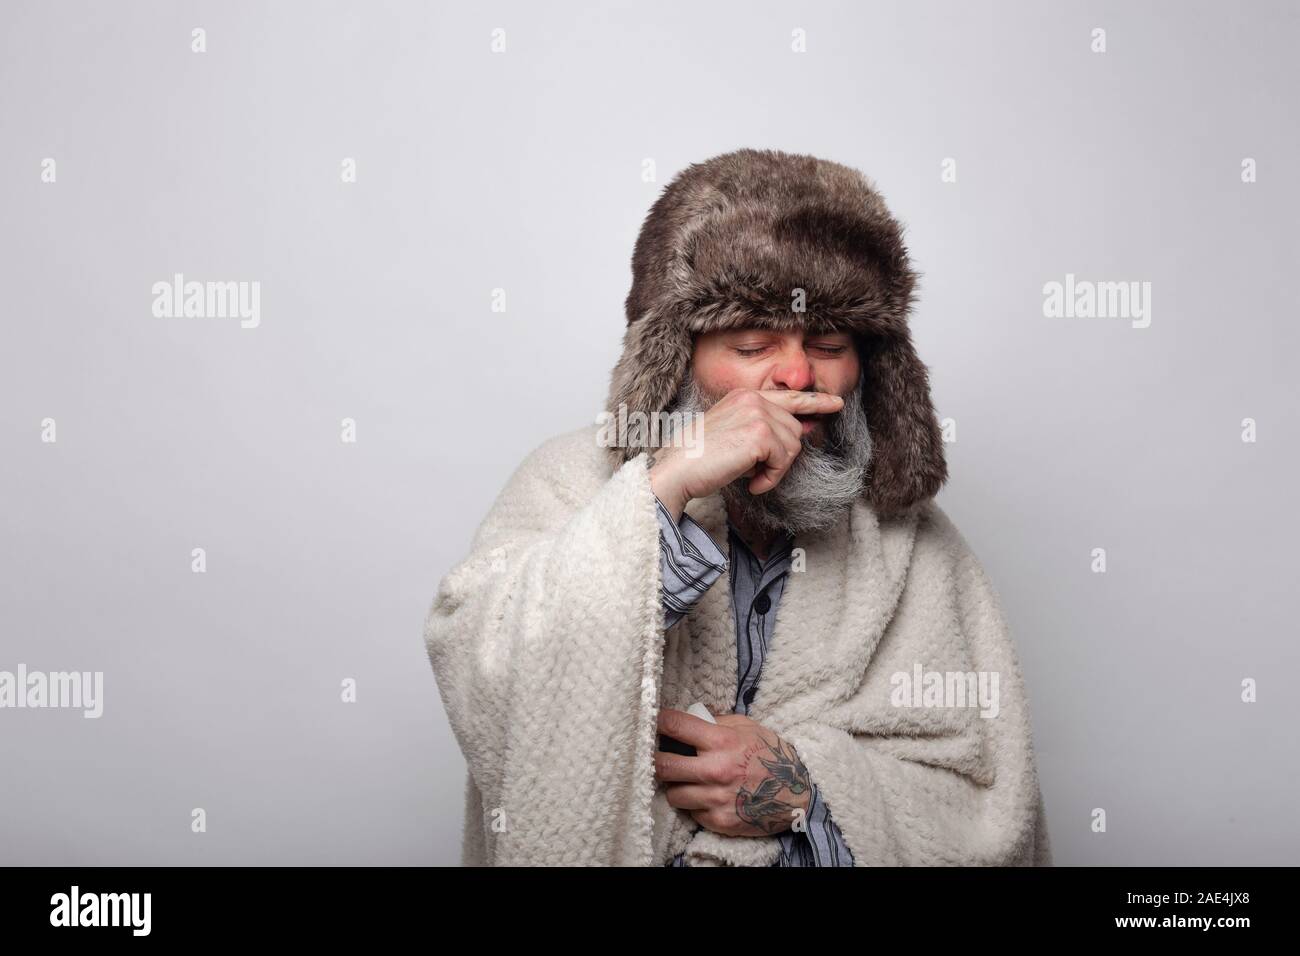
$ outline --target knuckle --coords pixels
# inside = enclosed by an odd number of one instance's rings
[[[745,777],[744,769],[735,763],[729,762],[716,768],[717,779],[711,782],[727,788],[734,788],[743,782]]]
[[[722,765],[714,763],[706,767],[703,772],[704,782],[719,786],[726,786],[730,781],[732,774],[731,768],[727,765]]]

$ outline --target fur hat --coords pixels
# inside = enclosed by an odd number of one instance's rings
[[[668,410],[690,368],[695,334],[750,325],[768,328],[853,333],[864,371],[863,399],[873,445],[872,462],[864,482],[864,497],[881,518],[903,513],[935,495],[947,477],[942,438],[930,396],[927,370],[914,351],[907,324],[915,281],[900,227],[869,180],[857,170],[813,156],[744,148],[689,166],[670,182],[649,212],[635,246],[622,356],[613,370],[607,404],[611,416],[641,414],[649,418]],[[637,455],[642,449],[626,445],[608,449],[615,468]],[[804,312],[792,311],[798,290],[804,290]]]

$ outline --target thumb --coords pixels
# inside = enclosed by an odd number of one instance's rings
[[[778,480],[773,470],[767,469],[756,475],[750,483],[748,487],[750,493],[755,495],[765,493],[773,488],[778,484]]]

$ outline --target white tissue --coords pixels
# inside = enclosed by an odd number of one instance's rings
[[[717,722],[711,713],[703,703],[697,701],[687,708],[686,712],[716,725]]]

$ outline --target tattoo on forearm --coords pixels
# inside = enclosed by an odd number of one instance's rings
[[[736,811],[738,817],[770,834],[781,832],[789,828],[798,805],[777,799],[786,788],[794,795],[802,795],[809,787],[808,772],[793,749],[779,737],[775,746],[765,740],[770,757],[758,757],[769,773],[753,791],[742,785],[737,794]]]

